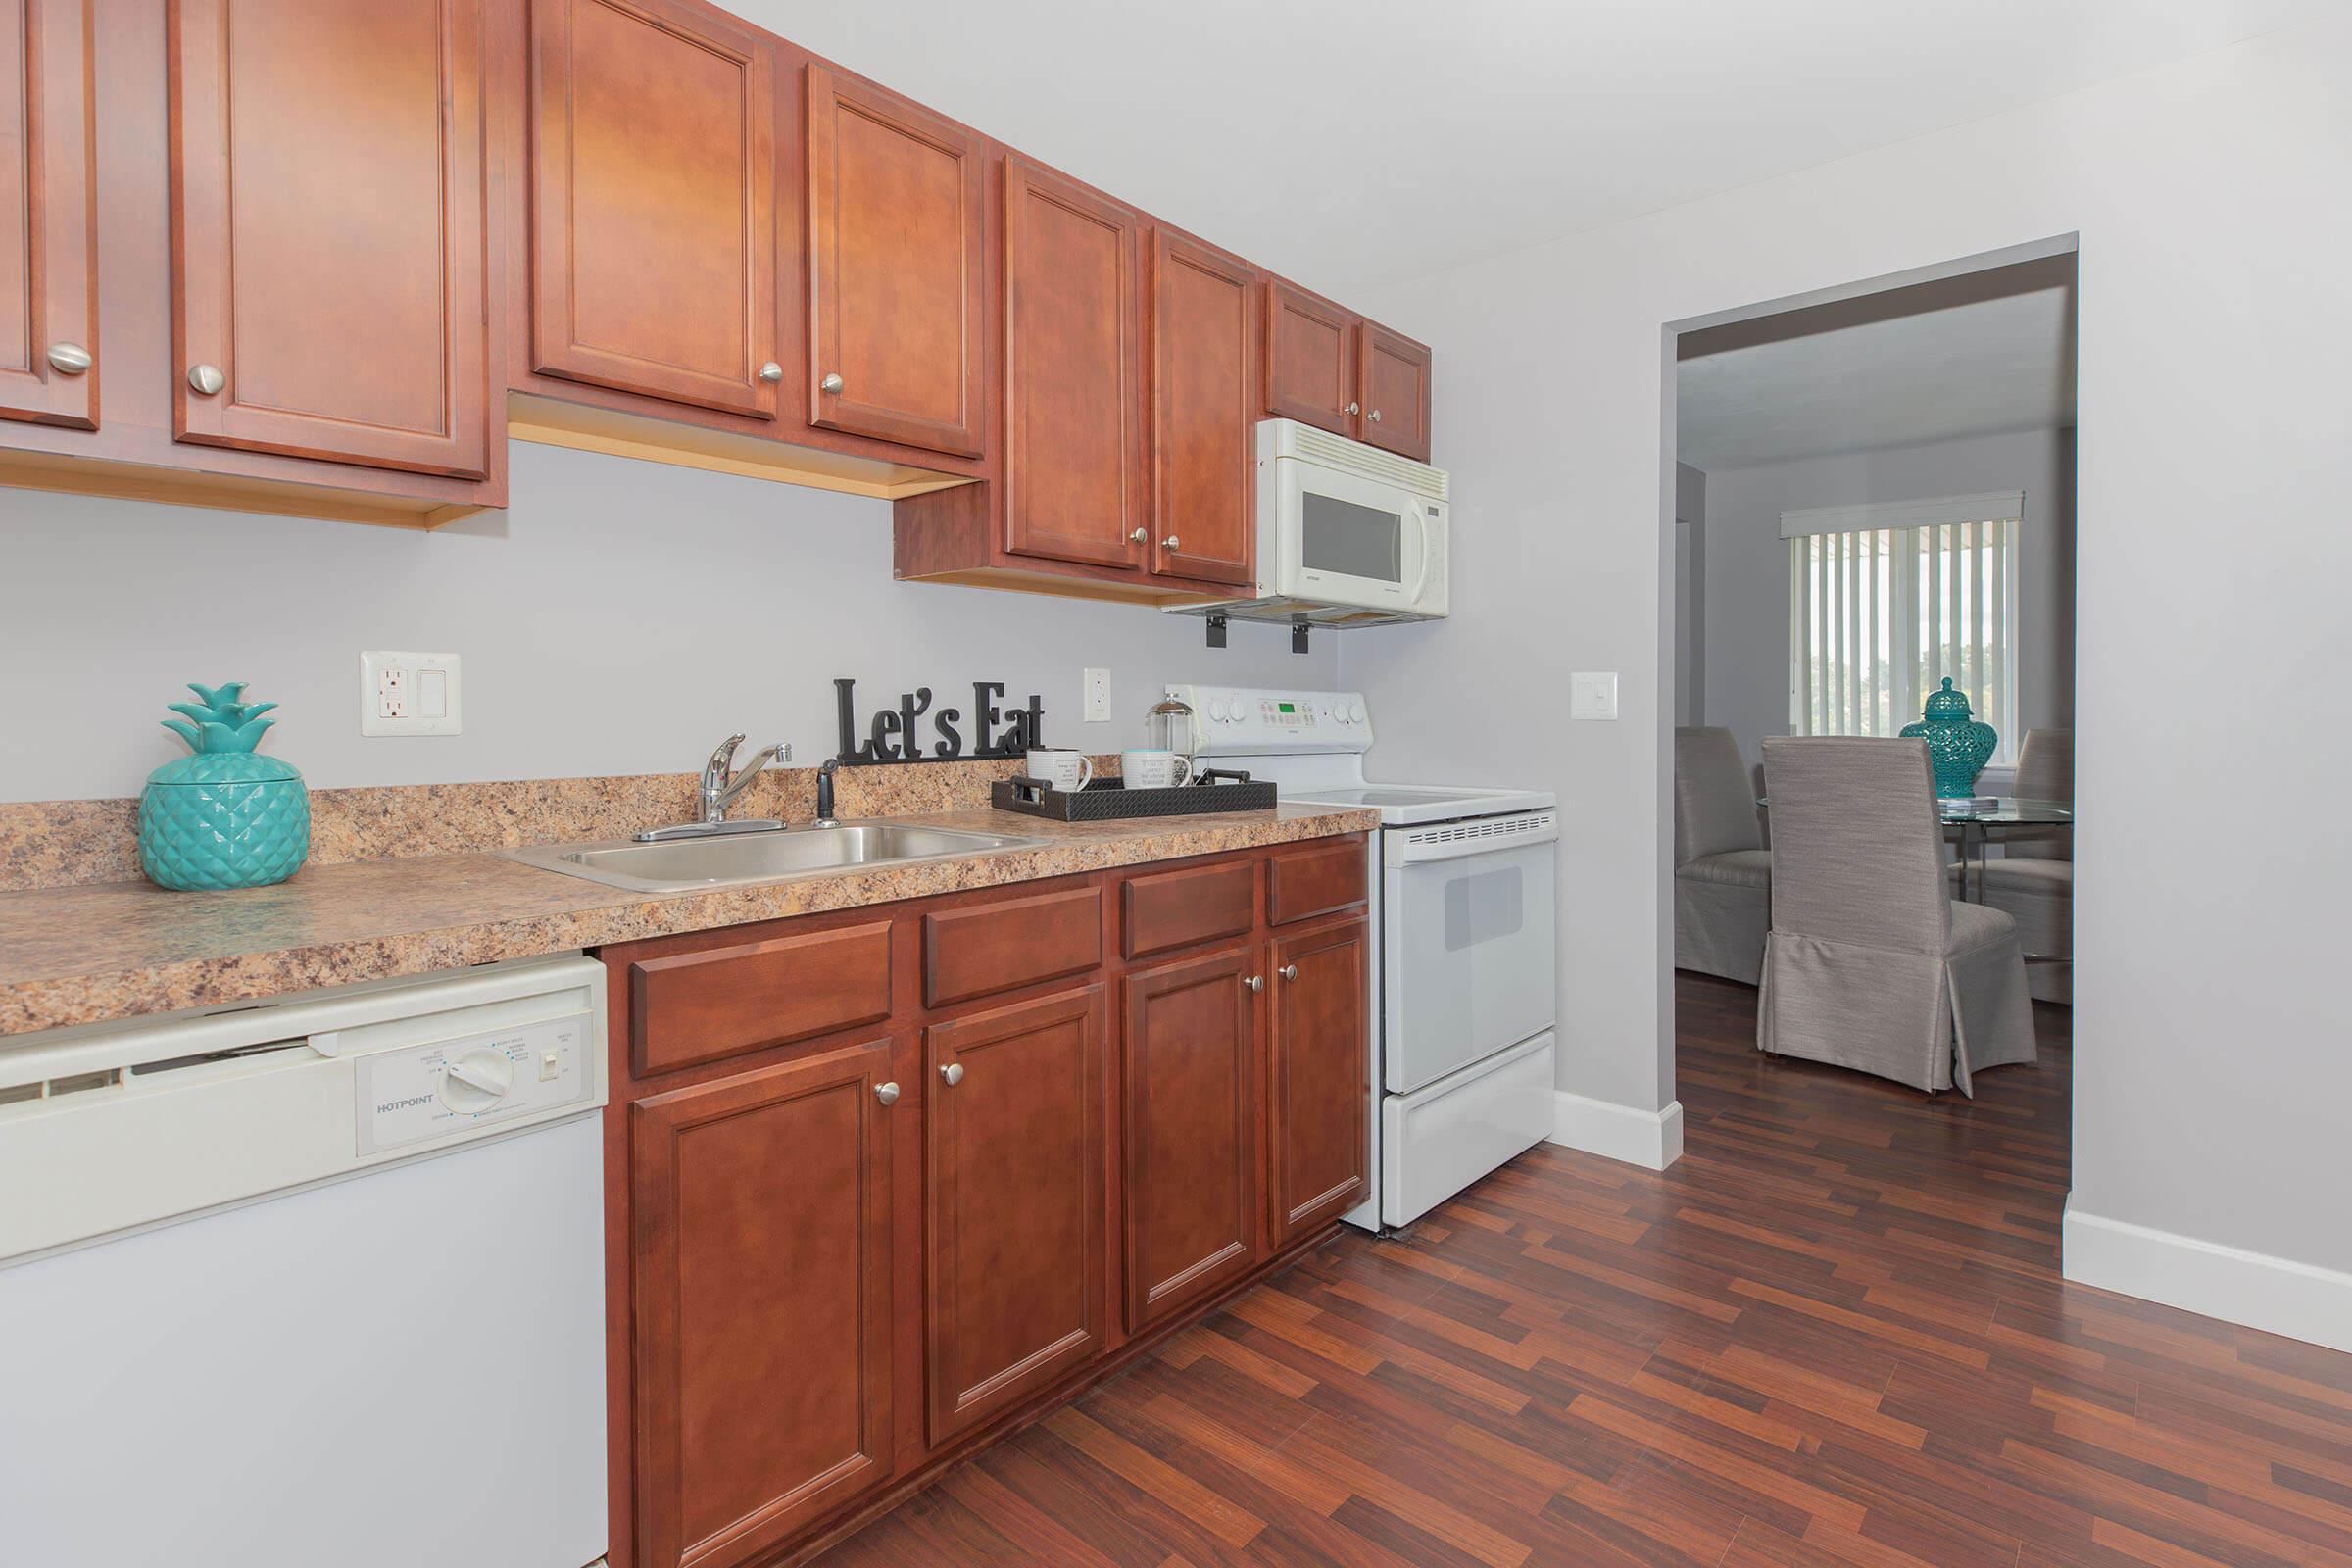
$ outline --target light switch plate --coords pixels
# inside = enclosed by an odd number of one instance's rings
[[[447,736],[462,732],[461,660],[455,653],[365,651],[360,655],[360,698],[361,733],[365,736]]]
[[[1617,672],[1571,672],[1570,718],[1574,720],[1614,720],[1618,717]]]

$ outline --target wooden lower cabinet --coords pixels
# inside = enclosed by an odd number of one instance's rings
[[[1268,1082],[1270,1219],[1277,1248],[1332,1222],[1362,1202],[1367,1188],[1370,1075],[1367,1007],[1368,926],[1355,918],[1281,937],[1270,946],[1271,1025],[1269,1034]]]
[[[1347,891],[1298,874],[1298,855],[1334,851],[1361,870],[1364,838],[1355,835],[620,944],[607,949],[612,1097],[606,1124],[613,1568],[760,1568],[796,1557],[1196,1316],[1315,1238],[1362,1198],[1369,1087],[1363,906],[1276,926],[1275,888],[1311,889],[1318,907]]]
[[[936,1025],[927,1031],[926,1215],[928,1432],[934,1446],[1043,1390],[1102,1349],[1104,1337],[1103,1205],[1107,1184],[1102,1088],[1106,1046],[1105,988],[1096,983]]]
[[[636,1402],[635,1406],[637,1568],[711,1568],[758,1560],[786,1539],[890,1475],[894,1110],[884,1103],[894,1043],[882,1040],[641,1099],[628,1107]]]
[[[1259,1195],[1257,1004],[1264,985],[1259,949],[1252,947],[1161,963],[1126,976],[1122,1063],[1123,1210],[1125,1321],[1129,1331],[1139,1331],[1247,1271],[1263,1253]]]

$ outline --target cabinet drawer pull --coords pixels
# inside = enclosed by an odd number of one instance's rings
[[[901,1095],[900,1086],[895,1082],[886,1082],[876,1086],[875,1095],[881,1104],[886,1107],[895,1105]]]
[[[1286,982],[1298,980],[1298,970],[1297,964],[1286,964],[1277,971]]]
[[[959,1063],[951,1063],[941,1067],[940,1072],[945,1083],[950,1087],[955,1087],[962,1081],[964,1074],[964,1067]]]
[[[47,359],[53,368],[63,374],[79,375],[89,370],[94,363],[90,352],[78,344],[60,342],[49,349]]]
[[[760,369],[759,378],[763,382],[770,384],[780,383],[785,372],[779,363],[771,360],[765,363]]]
[[[846,385],[843,376],[836,371],[823,376],[819,383],[819,391],[828,394],[840,394]]]
[[[201,395],[208,397],[217,395],[223,390],[225,383],[224,373],[220,368],[208,363],[199,363],[189,369],[187,379],[192,389]]]
[[[1253,993],[1262,992],[1264,985],[1264,978],[1259,975],[1252,975],[1246,978],[1244,984]]]

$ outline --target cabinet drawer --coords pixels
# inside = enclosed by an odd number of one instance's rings
[[[1122,953],[1131,959],[1250,930],[1254,921],[1254,866],[1246,860],[1141,875],[1127,880],[1122,891]]]
[[[891,1012],[890,922],[879,921],[640,961],[631,965],[634,1065],[639,1073],[667,1071],[748,1051],[884,1020]]]
[[[1268,922],[1273,925],[1293,922],[1355,906],[1366,900],[1366,853],[1361,839],[1351,838],[1322,843],[1273,856],[1268,862]]]
[[[939,1006],[1095,968],[1102,962],[1101,893],[1098,888],[1088,887],[980,905],[925,916],[925,1001],[929,1006]]]

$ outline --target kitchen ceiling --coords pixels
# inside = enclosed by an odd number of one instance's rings
[[[2074,306],[2075,257],[2069,254],[1682,334],[1678,344],[1677,454],[1680,461],[1710,472],[1733,467],[2028,429],[2062,428],[2075,423]]]
[[[1195,0],[1178,5],[1074,0],[726,0],[730,10],[1312,287],[1343,295],[1601,225],[1985,116],[2271,29],[2326,0]]]

